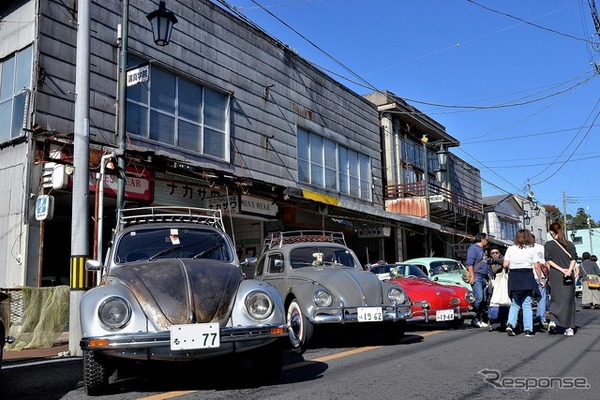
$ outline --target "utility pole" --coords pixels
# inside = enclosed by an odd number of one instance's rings
[[[567,200],[566,193],[567,192],[563,191],[563,228],[565,232],[565,234],[567,234],[567,229],[568,231],[567,224],[566,208]]]
[[[89,214],[88,205],[89,183],[89,140],[90,136],[89,105],[90,94],[89,85],[90,72],[89,68],[90,60],[90,14],[91,0],[80,0],[78,10],[75,97],[74,128],[74,152],[73,163],[74,167],[72,197],[71,253],[70,262],[70,292],[69,315],[69,350],[72,355],[83,355],[79,343],[82,335],[79,317],[79,306],[80,300],[85,290],[89,285],[89,275],[85,270],[85,262],[89,256],[88,241],[88,224]]]
[[[590,245],[590,253],[593,254],[594,254],[593,249],[592,232],[591,227],[591,223],[589,213],[589,206],[587,206],[587,220],[588,230]]]

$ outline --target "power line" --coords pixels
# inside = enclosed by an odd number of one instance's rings
[[[546,31],[570,38],[575,40],[582,41],[589,44],[590,42],[589,40],[577,37],[576,36],[557,31],[553,29],[544,27],[544,26],[534,23],[513,15],[506,13],[500,11],[483,5],[472,0],[467,0],[468,2],[491,12],[499,14],[519,21],[523,23]]]

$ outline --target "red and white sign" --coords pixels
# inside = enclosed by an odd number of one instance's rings
[[[153,197],[153,185],[152,172],[145,170],[140,173],[131,168],[127,168],[127,172],[125,188],[125,200],[139,200],[151,202]],[[118,177],[115,175],[104,174],[104,195],[116,196],[118,189]],[[89,187],[90,192],[95,192],[97,179],[95,173],[91,171]]]

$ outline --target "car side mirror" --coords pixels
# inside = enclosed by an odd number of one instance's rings
[[[244,266],[252,267],[256,267],[257,263],[257,258],[255,257],[246,257],[244,261],[241,264]]]
[[[276,272],[280,273],[284,271],[284,260],[278,259],[274,261],[274,271],[272,272]]]
[[[102,269],[102,265],[100,261],[94,259],[90,259],[85,262],[85,267],[86,271],[99,271]]]

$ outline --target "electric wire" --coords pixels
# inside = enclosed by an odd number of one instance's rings
[[[554,93],[550,93],[535,99],[530,99],[526,95],[524,98],[529,100],[517,101],[514,100],[494,105],[481,106],[461,105],[453,105],[433,103],[410,98],[403,97],[403,99],[410,102],[438,107],[453,108],[463,110],[480,110],[495,109],[521,106],[544,100],[566,93],[591,81],[598,73],[597,67],[596,72],[591,76],[573,84]],[[363,78],[324,50],[267,9],[256,1],[251,1],[295,33],[329,58],[360,81],[360,82],[353,81],[353,83],[372,90],[379,91],[379,90]],[[500,14],[519,21],[525,24],[556,34],[590,44],[589,40],[584,39],[536,24],[518,17],[489,8],[471,0],[466,1],[492,12]],[[464,153],[502,180],[520,191],[520,189],[490,169],[480,161],[466,152],[461,148],[458,149]],[[573,154],[549,177],[542,181],[534,183],[535,185],[545,182],[571,160]],[[340,75],[312,63],[315,66],[319,69],[325,71],[342,79],[347,79]],[[588,136],[591,129],[590,127],[584,138]],[[220,2],[226,4],[225,0],[217,0]],[[546,170],[546,169],[534,176],[538,176]],[[482,178],[487,184],[491,183]],[[580,142],[576,149],[578,149],[582,142]],[[577,136],[569,144],[568,148]],[[563,152],[557,159],[565,153]]]

